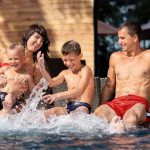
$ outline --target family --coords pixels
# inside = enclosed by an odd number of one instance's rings
[[[28,97],[34,86],[39,82],[42,77],[44,77],[48,83],[48,87],[52,87],[58,85],[66,81],[68,90],[54,94],[47,94],[43,96],[43,101],[47,103],[51,104],[55,101],[58,101],[64,98],[68,100],[66,107],[54,107],[44,110],[44,115],[46,119],[53,115],[62,115],[79,111],[89,114],[91,113],[91,108],[94,91],[94,76],[90,67],[81,63],[82,55],[80,44],[73,40],[68,41],[64,43],[61,49],[63,63],[68,69],[61,71],[58,76],[52,78],[47,69],[47,61],[50,43],[47,33],[44,27],[37,24],[32,24],[24,34],[20,43],[15,43],[11,45],[6,49],[5,53],[0,55],[0,106],[1,108],[0,115],[6,115],[20,112],[25,103],[25,98]],[[143,123],[147,120],[147,113],[149,112],[150,96],[150,50],[145,50],[141,48],[140,43],[142,31],[140,25],[136,22],[129,21],[118,28],[118,42],[122,49],[121,51],[118,51],[111,54],[109,62],[109,66],[106,83],[102,91],[102,98],[103,104],[94,110],[94,114],[98,117],[107,120],[114,128],[118,128],[120,130],[126,130],[134,128],[134,127]]]

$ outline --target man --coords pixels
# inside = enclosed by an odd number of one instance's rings
[[[102,99],[105,103],[97,108],[94,113],[98,116],[106,118],[109,122],[113,121],[113,125],[116,124],[116,127],[121,125],[122,122],[122,127],[131,128],[139,124],[143,123],[146,119],[146,112],[149,112],[150,94],[150,50],[144,50],[140,47],[141,33],[142,31],[140,25],[135,22],[127,22],[121,26],[118,30],[118,36],[119,40],[118,42],[122,48],[122,51],[115,52],[111,55],[110,59],[106,85],[104,86],[102,94]],[[111,102],[107,102],[112,99],[111,98],[115,91],[115,97]],[[120,122],[120,117],[123,120]],[[117,115],[118,117],[114,117]]]

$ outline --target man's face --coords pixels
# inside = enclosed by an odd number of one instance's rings
[[[126,27],[123,28],[118,31],[118,39],[119,37],[118,42],[120,46],[121,46],[123,51],[125,51],[129,52],[134,50],[135,44],[134,40],[134,36],[129,35],[128,30]]]

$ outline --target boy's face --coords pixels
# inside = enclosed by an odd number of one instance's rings
[[[43,39],[41,35],[36,32],[32,35],[31,35],[27,42],[27,49],[33,52],[35,52],[41,48],[43,44]]]
[[[69,54],[62,57],[62,59],[64,63],[64,65],[68,67],[68,69],[69,69],[73,72],[77,70],[81,63],[82,54],[76,55],[78,54],[73,53],[69,53]]]
[[[23,52],[16,49],[17,50],[8,50],[7,54],[8,58],[8,62],[12,69],[16,71],[18,71],[22,66],[24,62],[25,58],[24,54],[20,54],[23,53]]]

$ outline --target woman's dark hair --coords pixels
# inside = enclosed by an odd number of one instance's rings
[[[36,58],[37,53],[40,51],[45,54],[43,55],[46,57],[48,57],[48,52],[49,52],[48,48],[50,45],[50,41],[48,37],[47,33],[44,27],[38,24],[32,24],[23,35],[22,37],[22,41],[21,42],[24,47],[28,46],[27,45],[27,42],[28,40],[35,32],[42,36],[43,40],[43,44],[41,48],[35,52],[33,54],[33,60],[36,61],[37,61]]]

